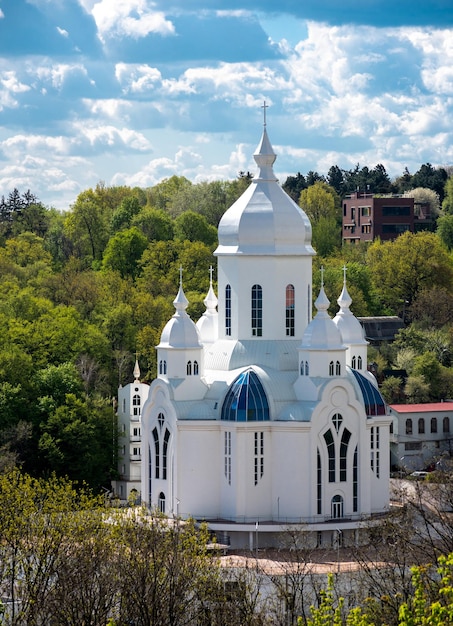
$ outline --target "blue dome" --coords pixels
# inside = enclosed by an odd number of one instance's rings
[[[262,385],[258,377],[255,372],[249,369],[241,373],[232,384],[226,396],[222,407],[221,420],[245,422],[248,421],[265,421],[269,420],[269,407],[266,395]]]
[[[369,379],[355,369],[350,369],[354,376],[360,388],[367,416],[371,416],[386,415],[386,407],[384,399],[378,390]]]

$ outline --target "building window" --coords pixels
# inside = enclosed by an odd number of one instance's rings
[[[317,514],[322,514],[322,472],[321,457],[319,449],[317,451]]]
[[[159,436],[156,428],[154,428],[152,432],[154,442],[155,458],[155,478],[158,479],[160,478],[160,457]]]
[[[198,375],[199,371],[198,362],[196,361],[194,361],[193,366],[193,373],[194,375]]]
[[[431,420],[431,433],[433,434],[437,433],[437,419],[436,417],[432,417]]]
[[[191,375],[192,373],[192,362],[188,360],[186,370],[187,375]]]
[[[225,432],[224,435],[224,475],[229,485],[231,485],[231,467],[232,461],[231,456],[232,452],[231,447],[231,432]]]
[[[139,395],[137,394],[133,396],[132,405],[133,403],[133,415],[135,416],[139,416],[140,414],[140,408],[141,400]]]
[[[341,414],[337,413],[335,413],[332,417],[332,422],[334,425],[336,431],[338,434],[341,425],[343,421],[343,418]]]
[[[158,505],[159,511],[163,514],[165,514],[165,494],[162,492],[160,492],[159,497]]]
[[[332,498],[331,505],[331,517],[334,519],[338,519],[343,517],[343,500],[342,496],[338,495],[337,495]]]
[[[369,217],[371,214],[371,207],[369,206],[365,207],[361,207],[361,215],[364,217]]]
[[[353,511],[356,512],[358,511],[358,450],[357,445],[354,452],[353,463]]]
[[[380,476],[380,431],[379,427],[372,427],[370,433],[370,452],[371,456],[370,461],[371,470],[376,473],[375,474],[378,479]]]
[[[353,356],[352,358],[351,367],[354,369],[356,369],[356,356]]]
[[[412,427],[412,419],[408,418],[407,420],[406,418],[406,425],[405,423],[406,429],[406,435],[412,435],[413,430]]]
[[[334,363],[332,360],[329,364],[329,376],[333,376],[334,374]]]
[[[267,397],[261,382],[256,373],[252,370],[246,370],[239,375],[232,384],[226,395],[222,408],[221,415],[221,420],[245,422],[248,421],[267,421],[270,419],[269,414],[269,407]]]
[[[309,365],[308,361],[305,361],[305,375],[308,376],[309,374]]]
[[[443,433],[450,433],[450,420],[448,416],[445,416],[443,419]]]
[[[165,360],[160,360],[159,363],[159,374],[162,375],[166,375],[167,371],[167,365]]]
[[[286,288],[286,336],[291,336],[292,338],[295,334],[295,290],[293,285],[289,284]]]
[[[425,432],[425,422],[424,418],[419,418],[418,423],[418,434],[424,434]]]
[[[228,283],[225,288],[225,332],[226,336],[231,336],[231,287]]]
[[[357,361],[357,368],[358,370],[362,370],[362,357],[360,356],[358,356]]]
[[[163,413],[159,413],[157,418],[159,425],[159,426],[161,430],[164,423],[165,419],[165,417]]]
[[[126,400],[124,397],[123,402],[123,413],[126,413]]]
[[[335,473],[336,475],[335,468],[336,463],[335,454],[335,446],[333,436],[330,428],[324,435],[325,442],[327,447],[328,457],[328,476],[329,482],[335,482]]]
[[[341,375],[341,369],[340,362],[338,361],[336,361],[336,374],[337,376]]]
[[[252,287],[251,302],[251,317],[252,335],[258,337],[262,336],[262,287],[256,284]]]
[[[254,484],[257,485],[259,481],[263,476],[264,472],[264,432],[255,432],[254,435]]]
[[[162,459],[162,477],[165,481],[167,478],[168,455],[168,445],[170,437],[170,433],[168,429],[166,429],[163,442]]]
[[[340,482],[346,482],[347,478],[347,456],[349,441],[351,436],[351,432],[347,429],[344,429],[341,439],[340,450]]]

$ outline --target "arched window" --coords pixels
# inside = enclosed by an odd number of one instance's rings
[[[165,512],[165,499],[166,501],[165,494],[162,492],[160,492],[159,496],[158,505],[159,511],[164,514]]]
[[[305,361],[305,375],[308,376],[309,374],[309,365],[308,361]]]
[[[303,376],[305,372],[304,363],[304,361],[301,361],[300,366],[300,375],[302,375]]]
[[[413,430],[412,429],[412,419],[408,418],[407,420],[406,418],[406,435],[412,435]]]
[[[261,382],[255,372],[249,369],[240,374],[231,385],[225,397],[222,407],[221,416],[221,420],[230,421],[266,421],[270,419],[269,414],[269,407],[267,397]]]
[[[336,361],[336,374],[337,376],[341,375],[341,369],[340,362],[338,361]]]
[[[163,374],[163,362],[161,359],[159,362],[159,374]]]
[[[123,402],[123,413],[127,412],[126,411],[126,400],[124,397]]]
[[[293,284],[286,285],[286,336],[294,337],[295,333],[295,290]]]
[[[225,332],[226,336],[231,336],[231,287],[228,283],[225,288]]]
[[[437,434],[437,419],[436,417],[432,417],[431,420],[431,433],[435,434],[436,432]]]
[[[445,416],[443,419],[443,433],[450,433],[450,420],[448,416]]]
[[[165,417],[163,413],[159,413],[158,416],[158,421],[160,429],[162,429],[163,423],[164,425]]]
[[[343,500],[342,496],[338,495],[337,495],[332,498],[331,505],[331,517],[334,519],[338,519],[343,517]]]
[[[167,478],[167,468],[168,450],[168,446],[170,437],[170,433],[168,429],[166,429],[164,436],[163,444],[162,457],[162,477],[165,481]]]
[[[362,370],[363,365],[362,364],[362,357],[360,356],[358,356],[357,361],[357,368],[358,370]]]
[[[338,433],[340,428],[343,421],[343,418],[341,414],[339,413],[335,413],[332,417],[332,422],[334,426],[337,433]]]
[[[418,434],[424,434],[425,432],[425,422],[424,418],[419,418],[418,423]]]
[[[344,483],[347,479],[347,456],[349,441],[351,436],[351,432],[345,428],[342,435],[341,439],[340,452],[340,481]]]
[[[251,301],[251,319],[252,335],[258,337],[262,336],[262,287],[256,284],[252,286]]]
[[[160,455],[159,436],[158,432],[156,428],[154,428],[152,432],[154,442],[155,458],[155,478],[158,479],[160,478]]]
[[[139,395],[137,394],[136,393],[133,397],[132,401],[133,407],[133,415],[135,416],[139,416],[140,414],[140,408],[141,400]]]
[[[192,362],[188,360],[186,370],[187,375],[191,375],[192,373]]]
[[[332,433],[330,428],[324,435],[325,442],[327,447],[328,457],[328,476],[329,482],[335,482],[335,467],[336,463],[335,456],[335,445]]]
[[[332,360],[329,364],[329,376],[333,376],[334,374],[334,363]]]
[[[356,369],[356,356],[353,356],[352,358],[351,367],[354,369]]]
[[[193,371],[194,375],[198,375],[199,371],[198,362],[196,361],[194,361],[193,366]]]
[[[356,512],[358,511],[358,448],[357,445],[354,452],[353,463],[353,511]]]

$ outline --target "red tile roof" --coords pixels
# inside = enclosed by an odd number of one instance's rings
[[[407,413],[430,412],[438,412],[453,411],[453,402],[437,402],[435,403],[405,404],[394,404],[388,405],[392,410],[399,413]]]

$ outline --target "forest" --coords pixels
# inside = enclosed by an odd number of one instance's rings
[[[65,476],[97,490],[109,487],[117,468],[115,401],[118,386],[131,382],[135,357],[139,360],[142,380],[150,382],[156,374],[156,349],[163,326],[175,311],[172,303],[178,288],[180,265],[183,269],[183,286],[190,304],[187,311],[195,322],[205,310],[203,300],[209,288],[210,266],[214,268],[215,284],[217,228],[221,216],[246,189],[253,175],[241,171],[235,180],[194,183],[175,175],[149,188],[111,187],[101,183],[80,193],[72,206],[63,212],[44,205],[31,191],[12,190],[0,199],[0,471],[18,465],[34,476]],[[370,360],[376,364],[383,394],[391,402],[419,402],[453,397],[453,179],[447,170],[426,165],[391,182],[382,165],[372,169],[357,167],[348,173],[333,166],[326,178],[313,172],[288,177],[282,186],[309,215],[313,228],[313,244],[318,253],[313,262],[314,294],[319,289],[321,264],[324,268],[324,283],[334,316],[343,281],[343,266],[347,267],[347,286],[353,300],[352,309],[356,316],[400,315],[407,324],[394,343],[370,350]],[[341,246],[341,198],[358,188],[381,194],[396,193],[417,194],[431,203],[436,219],[434,230],[413,234],[406,232],[393,242],[374,241],[371,245]]]

